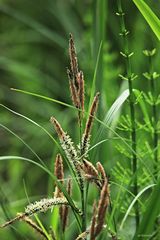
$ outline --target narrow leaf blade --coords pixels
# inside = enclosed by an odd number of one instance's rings
[[[147,4],[142,0],[133,0],[133,1],[145,19],[149,25],[156,36],[157,36],[158,40],[160,40],[160,21],[159,19]]]

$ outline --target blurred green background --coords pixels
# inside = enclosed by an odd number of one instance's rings
[[[0,103],[17,112],[31,119],[45,128],[48,132],[56,137],[49,120],[50,116],[54,115],[61,122],[63,127],[73,138],[77,143],[76,113],[72,109],[35,97],[11,91],[10,88],[17,88],[43,95],[71,104],[66,68],[69,66],[68,41],[70,31],[74,35],[80,68],[84,72],[86,93],[86,109],[88,105],[97,57],[100,46],[102,43],[96,79],[96,90],[101,91],[101,102],[99,116],[102,120],[112,104],[122,91],[127,88],[126,82],[121,80],[118,76],[124,69],[122,58],[119,53],[121,49],[121,42],[119,36],[119,20],[115,13],[117,12],[116,1],[112,0],[45,0],[26,1],[22,0],[0,0]],[[22,211],[27,202],[25,187],[31,201],[44,196],[51,196],[53,189],[53,185],[48,176],[44,171],[31,164],[17,160],[0,162],[0,223],[14,216],[18,211]],[[0,106],[0,155],[13,155],[26,157],[38,161],[34,155],[16,135],[25,141],[43,160],[52,171],[55,157],[58,150],[47,134],[41,129],[27,120]],[[142,51],[147,48],[157,48],[157,53],[155,59],[155,68],[159,66],[159,43],[143,18],[130,0],[125,0],[123,5],[126,13],[126,23],[130,33],[129,38],[130,48],[134,53],[132,64],[134,72],[138,75],[138,79],[134,82],[134,87],[144,91],[148,88],[142,73],[147,71],[147,63]],[[34,239],[34,233],[22,224],[15,224],[15,228],[8,228],[0,231],[0,239]],[[107,151],[102,149],[97,158],[103,162],[109,175],[115,162],[120,159],[114,147],[114,142],[111,141]],[[155,13],[159,16],[160,1],[146,1]],[[42,218],[45,225],[51,225],[53,220],[50,213]]]

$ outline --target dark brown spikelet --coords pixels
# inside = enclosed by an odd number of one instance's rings
[[[81,151],[83,155],[85,153],[87,149],[87,145],[89,141],[90,137],[90,135],[93,123],[94,117],[96,113],[98,105],[99,99],[99,97],[100,93],[98,92],[94,98],[91,106],[89,116],[86,124],[85,131],[83,135],[82,144],[82,151]]]
[[[109,205],[109,195],[108,186],[108,182],[106,181],[103,186],[102,190],[101,191],[100,197],[98,205],[97,214],[97,222],[95,230],[95,236],[96,236],[100,233],[103,228],[104,223],[105,219],[105,216],[107,208]]]
[[[96,202],[94,202],[93,207],[93,215],[91,223],[90,232],[90,240],[95,240],[95,234],[96,220],[97,211]]]
[[[55,166],[54,173],[58,180],[60,180],[61,184],[62,182],[63,184],[64,176],[63,161],[61,155],[59,154],[58,153],[56,157]]]
[[[60,181],[63,185],[64,176],[63,161],[63,160],[60,154],[57,154],[55,163],[54,174],[57,178],[59,182]],[[63,195],[63,194],[59,188],[58,187],[57,185],[55,191],[54,196],[57,197],[62,197]]]
[[[63,140],[64,138],[65,133],[64,132],[61,126],[57,120],[52,116],[50,119],[50,121],[54,126],[55,130],[57,133],[60,139]]]
[[[100,162],[97,162],[96,164],[98,172],[99,172],[101,176],[101,181],[103,187],[105,181],[108,181],[104,168]]]
[[[84,76],[82,71],[80,71],[80,73],[78,75],[79,91],[79,100],[82,111],[83,114],[84,110]]]
[[[77,59],[76,50],[72,34],[70,34],[69,43],[69,49],[70,63],[73,80],[74,82],[77,90],[78,88],[77,76],[78,72],[78,64]]]
[[[61,215],[62,219],[61,217],[62,227],[62,231],[64,232],[67,225],[68,216],[69,212],[69,210],[68,206],[61,206],[62,210],[61,209],[62,213],[62,217]],[[71,196],[72,188],[72,183],[70,178],[67,183],[67,191],[70,196]]]
[[[70,79],[70,76],[69,78],[69,83],[71,96],[73,104],[75,107],[80,108],[79,98],[77,90],[72,79]],[[68,69],[67,71],[68,75],[69,76],[71,75],[69,74],[70,70]]]
[[[33,222],[29,217],[25,216],[19,220],[26,222],[24,223],[26,223],[33,229],[34,229],[36,233],[37,233],[42,237],[44,238],[42,239],[48,239],[48,238],[43,230],[34,222]]]
[[[86,174],[96,178],[98,178],[98,172],[92,163],[88,161],[85,159],[83,161],[83,165],[82,166],[83,170],[85,173]]]

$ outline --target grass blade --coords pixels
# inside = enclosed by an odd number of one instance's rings
[[[34,93],[19,89],[11,88],[11,90],[22,93],[29,95],[30,95],[41,98],[46,100],[51,101],[53,102],[64,106],[69,107],[77,111],[77,108],[73,106],[63,102],[57,100],[46,96],[42,96],[44,95]]]
[[[141,238],[142,240],[142,235],[151,236],[151,235],[153,231],[155,226],[155,222],[157,217],[160,213],[160,205],[158,199],[160,199],[160,190],[159,192],[160,186],[160,177],[149,199],[148,203],[146,207],[146,210],[143,216],[142,220],[138,229],[133,239],[136,240]]]
[[[112,123],[113,119],[115,122],[115,117],[118,112],[119,112],[121,107],[122,107],[123,103],[125,102],[129,95],[129,91],[128,89],[122,92],[122,93],[115,101],[107,112],[104,118],[103,123],[108,126]],[[96,135],[95,139],[97,142],[100,141],[103,135],[105,128],[104,124],[103,126],[102,124],[98,131]]]
[[[43,161],[33,149],[20,137],[15,133],[4,125],[0,123],[0,127],[4,128],[4,129],[13,135],[21,141],[34,155],[39,161],[43,166],[46,166],[44,162]]]
[[[145,19],[151,28],[152,30],[159,40],[160,40],[160,21],[159,19],[147,4],[142,0],[133,0],[133,1]]]
[[[154,187],[155,185],[156,184],[152,184],[148,186],[141,190],[138,194],[133,200],[130,205],[127,211],[126,212],[126,213],[121,223],[120,228],[121,229],[122,229],[125,222],[129,214],[135,203],[138,199],[144,192],[150,188]]]

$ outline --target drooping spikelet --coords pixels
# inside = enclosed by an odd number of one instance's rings
[[[0,226],[2,228],[6,227],[17,221],[18,221],[24,217],[25,215],[25,213],[19,213],[16,217],[6,222]]]
[[[98,172],[92,163],[85,159],[83,159],[83,165],[82,166],[83,170],[85,173],[86,174],[90,175],[96,178],[98,178]]]
[[[60,154],[57,154],[55,163],[54,174],[57,178],[57,180],[59,180],[61,184],[63,184],[64,176],[63,162],[62,158]],[[58,187],[59,186],[56,186],[54,194],[54,197],[63,197],[63,193],[61,191]]]
[[[15,222],[16,221],[26,219],[24,218],[33,215],[35,213],[41,212],[45,212],[53,207],[53,206],[58,205],[68,205],[68,201],[64,197],[62,198],[50,198],[42,199],[39,201],[37,201],[28,205],[25,209],[25,212],[23,213],[18,214],[18,216],[17,216],[9,221],[8,221],[2,225],[1,224],[1,228],[3,228]]]
[[[107,180],[105,181],[100,193],[100,198],[98,204],[98,208],[94,202],[93,209],[93,215],[91,223],[90,232],[90,240],[95,240],[98,235],[99,235],[102,230],[104,225],[106,212],[109,205],[109,195],[108,182]]]
[[[77,176],[78,177],[77,179],[79,183],[81,189],[83,189],[84,186],[83,181],[83,177],[81,173],[80,164],[77,151],[69,135],[63,131],[62,127],[60,125],[57,120],[53,117],[52,116],[50,122],[54,125],[55,129],[56,130],[60,140],[61,145],[66,155],[66,156],[72,167],[72,168]]]
[[[95,232],[95,236],[96,236],[100,233],[103,228],[104,224],[106,211],[108,206],[109,206],[109,195],[108,186],[108,182],[106,181],[103,186],[103,187],[101,191],[100,198],[98,204],[97,215]]]
[[[100,189],[101,187],[101,183],[99,179],[98,171],[97,170],[91,162],[85,159],[83,159],[83,162],[81,166],[83,170],[84,174],[84,175],[86,179],[87,180],[91,182],[94,182]]]
[[[90,135],[93,123],[94,117],[96,113],[98,105],[99,99],[99,95],[101,94],[97,93],[93,100],[90,110],[89,116],[87,121],[84,133],[82,139],[81,149],[81,153],[83,154],[87,153],[89,147]]]
[[[108,181],[104,168],[100,162],[97,162],[96,165],[97,169],[101,176],[101,185],[103,186],[105,181]]]
[[[53,207],[53,206],[58,205],[68,205],[68,201],[64,197],[62,198],[45,198],[30,204],[25,208],[25,214],[26,216],[30,216],[34,214],[34,213],[41,212],[45,212]]]

